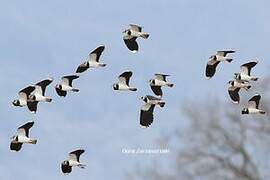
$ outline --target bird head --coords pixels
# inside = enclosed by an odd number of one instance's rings
[[[143,96],[142,96],[139,98],[145,102],[147,102],[147,98]]]
[[[65,162],[64,160],[62,164],[65,165],[69,166],[69,161],[65,160]]]
[[[227,83],[230,84],[232,86],[234,86],[234,82],[235,81],[231,80]]]
[[[123,34],[130,35],[131,35],[131,31],[128,29],[126,30],[125,31],[124,29]]]
[[[119,89],[119,85],[117,84],[113,84],[113,88],[114,90],[118,90]]]
[[[58,89],[62,90],[62,85],[61,84],[57,84],[56,83],[55,88]]]
[[[18,141],[18,136],[14,135],[9,139],[13,140]]]
[[[11,103],[15,106],[20,106],[20,101],[19,100],[15,100]]]
[[[247,108],[245,108],[242,110],[242,114],[248,114],[249,112]]]
[[[209,57],[209,60],[216,60],[216,56],[214,55],[213,55]]]
[[[240,81],[241,78],[240,73],[234,73],[234,77],[235,79],[239,79]]]
[[[154,79],[150,79],[149,81],[150,85],[155,85],[155,80]]]

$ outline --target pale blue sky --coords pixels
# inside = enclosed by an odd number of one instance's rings
[[[170,149],[171,153],[167,155],[149,155],[131,156],[120,153],[122,148],[157,148],[156,139],[170,133],[176,127],[180,127],[184,120],[180,109],[181,103],[189,99],[205,99],[210,92],[212,96],[224,97],[224,101],[228,101],[226,83],[239,68],[241,64],[253,58],[258,58],[260,62],[253,73],[261,77],[267,73],[269,68],[269,39],[270,30],[269,21],[270,17],[268,1],[238,0],[229,0],[225,1],[217,0],[192,0],[120,1],[88,0],[70,1],[59,0],[36,1],[32,0],[20,1],[5,1],[1,0],[0,19],[1,26],[0,33],[1,85],[0,112],[2,121],[0,129],[0,150],[1,154],[0,179],[11,180],[26,180],[37,178],[41,180],[81,179],[124,179],[124,172],[138,166],[144,166],[155,160],[166,159],[173,155],[174,150]],[[72,74],[90,51],[100,44],[104,44],[106,48],[101,60],[109,64],[104,68],[86,72],[73,84],[81,90],[79,94],[71,94],[64,99],[57,97],[52,86],[48,89],[47,94],[53,97],[54,101],[50,104],[41,103],[37,115],[32,115],[24,108],[16,108],[11,106],[12,100],[16,98],[19,90],[30,83],[34,83],[46,77],[54,77],[54,84],[58,82],[62,75]],[[164,98],[167,103],[164,109],[156,108],[155,113],[155,120],[151,128],[144,130],[139,127],[139,109],[143,103],[138,99],[141,95],[152,94],[147,83],[154,73],[162,72],[170,74],[169,80],[175,83],[175,88],[164,90]],[[36,122],[30,133],[32,137],[38,138],[38,144],[34,146],[30,145],[25,145],[20,153],[9,152],[9,138],[16,132],[16,128],[31,119]],[[150,35],[148,40],[138,40],[140,45],[140,52],[136,54],[129,53],[122,40],[122,32],[130,23],[141,24]],[[209,56],[219,49],[236,49],[235,59],[232,64],[225,63],[221,64],[215,77],[209,81],[204,78],[205,66]],[[60,171],[60,164],[67,156],[68,152],[77,148],[84,148],[86,152],[81,159],[89,165],[85,170],[75,169],[71,175],[63,176]],[[117,80],[117,76],[126,69],[130,69],[135,73],[130,82],[140,89],[135,93],[131,92],[121,93],[112,91],[112,84]]]

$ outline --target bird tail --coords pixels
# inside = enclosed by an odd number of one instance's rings
[[[102,63],[98,65],[101,67],[105,67],[107,65],[103,63]]]
[[[160,107],[164,107],[165,106],[165,102],[160,102],[158,103]]]
[[[266,114],[266,112],[264,111],[260,111],[260,114]]]
[[[227,62],[231,63],[233,60],[234,59],[226,59]]]
[[[32,144],[36,144],[37,142],[37,140],[36,139],[32,139],[32,141],[31,139],[29,143]]]
[[[83,169],[88,165],[85,164],[80,164],[77,166]]]
[[[79,89],[72,89],[73,92],[79,92]]]
[[[149,36],[149,34],[147,33],[141,33],[141,37],[145,39],[147,39]]]
[[[131,91],[137,91],[137,88],[130,88]]]
[[[52,100],[52,98],[46,98],[45,102],[46,101],[47,102],[51,102]]]
[[[226,59],[227,62],[231,63],[233,59]]]
[[[249,90],[251,87],[251,85],[248,85],[246,88],[246,90]]]
[[[175,85],[171,83],[170,83],[166,85],[169,87],[173,87]]]

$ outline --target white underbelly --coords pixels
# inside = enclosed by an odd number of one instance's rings
[[[25,136],[18,136],[18,142],[23,143],[29,143],[30,142],[30,138],[29,138]]]
[[[155,81],[155,85],[158,86],[166,86],[167,84],[167,82],[156,79]]]
[[[124,84],[119,83],[118,86],[119,84],[119,90],[123,90],[123,91],[131,89],[130,88],[130,87]]]
[[[72,166],[78,166],[80,163],[76,161],[72,160],[69,160],[69,165]]]
[[[73,88],[71,86],[63,85],[62,86],[62,91],[71,91]]]
[[[260,110],[258,109],[250,108],[248,110],[250,115],[251,114],[255,114],[260,113]]]

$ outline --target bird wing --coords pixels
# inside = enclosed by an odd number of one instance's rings
[[[142,27],[134,24],[131,24],[129,25],[131,30],[139,32],[142,32]]]
[[[251,62],[246,63],[242,65],[241,66],[241,71],[240,69],[241,74],[245,74],[250,76],[251,69],[255,66],[257,66],[255,65],[259,62],[253,61]]]
[[[29,135],[29,129],[33,126],[34,122],[32,120],[31,122],[27,122],[27,123],[19,127],[17,131],[18,131],[18,135],[24,136],[28,137]]]
[[[55,88],[58,95],[62,97],[65,97],[67,94],[67,92],[60,89],[56,87],[57,88]]]
[[[254,108],[258,109],[259,104],[261,97],[259,94],[257,94],[253,96],[248,102],[248,108]]]
[[[61,169],[63,173],[70,173],[72,170],[72,166],[66,165],[62,163],[61,165]]]
[[[31,113],[36,113],[37,109],[38,101],[28,101],[27,104],[27,106]]]
[[[72,160],[79,162],[80,160],[80,155],[84,153],[86,151],[82,149],[78,149],[80,150],[76,150],[69,153],[69,159]]]
[[[155,75],[156,79],[163,81],[166,81],[166,77],[171,75],[164,74],[160,74],[156,73]]]
[[[221,62],[219,61],[217,61],[213,59],[209,61],[208,62],[206,66],[206,70],[205,74],[207,78],[209,78],[213,77],[216,71],[216,69],[217,65]]]
[[[46,87],[52,83],[53,81],[53,79],[52,78],[48,78],[48,79],[43,80],[37,83],[36,83],[35,87],[35,91],[38,93],[42,94],[44,97],[45,93]]]
[[[237,103],[238,104],[240,100],[239,92],[240,88],[234,86],[231,86],[228,88],[228,92],[231,99],[233,103]]]
[[[29,86],[25,88],[20,91],[19,92],[19,98],[22,99],[23,99],[27,100],[29,95],[35,90],[35,87],[33,86]]]
[[[162,96],[163,94],[161,87],[162,86],[152,86],[150,85],[151,88],[154,94],[158,96]]]
[[[76,79],[80,77],[77,75],[70,75],[68,76],[64,76],[60,79],[62,79],[62,83],[63,85],[72,86],[72,82],[75,78]]]
[[[81,73],[85,71],[89,68],[89,63],[87,62],[85,62],[80,65],[78,67],[76,71],[76,73]]]
[[[152,123],[154,118],[153,113],[155,105],[146,103],[146,104],[142,106],[140,113],[140,124],[142,127],[146,127],[146,128],[150,126]]]
[[[118,78],[120,83],[125,84],[128,86],[129,86],[130,77],[132,76],[132,72],[130,71],[126,71],[124,72],[120,75],[119,76]]]
[[[124,38],[123,38],[126,45],[129,50],[135,53],[136,52],[138,52],[139,48],[138,43],[136,41],[137,37],[135,37],[127,35],[128,36],[124,36]]]
[[[231,50],[226,50],[222,51],[217,51],[217,55],[225,57],[227,56],[227,54],[231,53],[235,53],[235,51]]]
[[[103,52],[105,48],[105,47],[106,46],[102,45],[98,47],[89,54],[89,59],[90,61],[99,62],[100,57]]]
[[[12,141],[10,144],[10,150],[15,151],[19,151],[21,148],[23,143],[20,143]]]

